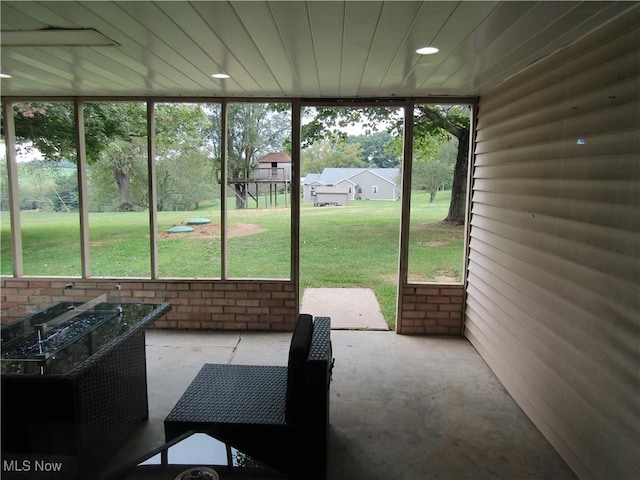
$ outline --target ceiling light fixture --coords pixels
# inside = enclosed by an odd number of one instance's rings
[[[230,78],[230,75],[225,73],[215,73],[211,75],[213,78],[222,79],[226,79]]]
[[[51,28],[39,30],[2,31],[0,37],[0,46],[5,47],[41,47],[64,46],[80,46],[84,47],[103,46],[116,46],[120,45],[94,29],[66,29]]]
[[[425,47],[423,47],[416,50],[416,53],[422,55],[431,55],[439,52],[439,49],[435,47],[429,46]]]

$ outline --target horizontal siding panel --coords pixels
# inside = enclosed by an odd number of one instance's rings
[[[480,98],[472,180],[465,328],[466,335],[528,415],[581,478],[638,478],[640,469],[640,201],[640,8],[539,64]]]
[[[493,192],[503,194],[528,195],[571,200],[588,198],[592,201],[610,205],[621,204],[640,205],[640,180],[632,179],[605,180],[580,178],[576,179],[525,178],[503,179],[496,180],[484,178],[478,178],[474,183],[474,190]]]
[[[632,255],[621,254],[599,246],[586,244],[569,238],[563,238],[557,234],[540,231],[535,227],[525,228],[480,216],[476,214],[473,221],[473,225],[476,229],[475,238],[484,238],[492,232],[500,231],[500,237],[487,239],[493,242],[504,241],[513,242],[517,245],[505,245],[520,255],[527,254],[538,263],[543,260],[542,255],[550,255],[547,261],[551,264],[549,268],[556,274],[560,275],[564,271],[571,272],[571,281],[578,282],[588,285],[592,282],[602,280],[596,276],[608,272],[612,267],[621,272],[620,277],[612,280],[604,287],[600,285],[590,285],[598,291],[612,289],[621,289],[629,292],[630,303],[640,309],[640,296],[634,293],[634,284],[638,279],[640,268],[640,261]],[[580,273],[580,279],[575,279],[575,273]]]
[[[600,225],[590,224],[542,215],[533,216],[528,212],[511,210],[506,208],[498,208],[478,203],[474,203],[472,207],[473,223],[481,229],[481,222],[483,217],[523,229],[533,229],[537,232],[553,232],[556,237],[624,255],[636,258],[638,246],[637,230],[616,230],[614,236],[611,229]],[[640,273],[636,272],[635,280]],[[640,217],[638,221],[640,225]]]
[[[564,458],[572,465],[579,465],[581,470],[587,470],[577,452],[573,452],[570,445],[558,425],[553,423],[554,420],[559,421],[559,425],[564,425],[564,419],[549,418],[545,413],[548,409],[539,407],[539,401],[544,398],[531,388],[524,388],[521,381],[521,373],[510,364],[502,362],[503,353],[494,348],[492,329],[483,323],[483,319],[490,318],[487,311],[479,302],[474,301],[474,297],[470,297],[465,309],[469,322],[465,335],[483,358],[500,379],[506,388],[547,439],[559,450],[565,453]]]
[[[558,439],[558,432],[562,432],[562,444],[571,455],[577,457],[576,453],[580,451],[580,458],[573,460],[585,463],[582,467],[594,472],[597,478],[612,478],[607,467],[598,462],[598,458],[604,453],[622,463],[626,464],[633,463],[636,453],[633,447],[634,434],[621,435],[612,423],[608,413],[618,407],[610,404],[607,409],[601,409],[602,402],[592,406],[575,390],[562,381],[549,385],[550,379],[568,373],[560,371],[556,374],[549,366],[535,361],[537,355],[524,350],[522,344],[514,343],[512,337],[501,338],[497,336],[498,327],[494,330],[489,322],[484,322],[489,312],[480,310],[470,334],[479,337],[484,334],[485,352],[492,351],[495,359],[507,353],[512,360],[509,364],[500,363],[501,377],[507,386],[529,416],[536,420],[540,429],[550,438]],[[480,308],[483,304],[472,296],[469,302],[470,315],[474,314],[474,307]],[[605,394],[607,400],[611,398],[610,392]],[[496,362],[487,361],[494,368]],[[637,418],[630,421],[637,422]],[[591,455],[584,455],[585,451]]]
[[[603,204],[595,201],[577,200],[567,200],[521,195],[509,195],[491,192],[473,191],[473,201],[493,206],[525,211],[532,215],[544,215],[592,224],[605,226],[615,229],[634,231],[637,218],[637,208],[632,205],[618,205],[614,208],[608,204]]]
[[[557,98],[567,93],[562,84],[556,84],[549,88],[548,92],[537,92],[535,96],[531,95],[519,102],[523,104],[527,101],[526,110],[515,110],[520,113],[507,117],[501,117],[499,122],[491,123],[491,119],[484,116],[480,113],[484,127],[477,137],[477,141],[481,142],[488,138],[524,129],[532,125],[537,125],[536,119],[542,115],[548,118],[571,118],[588,113],[617,106],[638,100],[640,93],[638,86],[637,77],[640,70],[640,62],[631,58],[624,58],[620,60],[620,64],[625,66],[634,65],[634,69],[621,76],[619,73],[615,74],[615,82],[605,86],[586,91],[574,90],[575,95],[567,98]]]
[[[551,59],[544,60],[533,65],[527,70],[525,75],[520,75],[483,96],[483,108],[495,112],[495,116],[499,119],[505,116],[501,108],[549,85],[557,83],[566,84],[569,80],[572,85],[578,75],[585,76],[585,72],[597,71],[602,65],[607,63],[611,60],[637,50],[640,20],[640,10],[636,9],[618,20],[617,24],[619,28],[615,31],[610,30],[606,33],[602,30],[560,52]],[[572,96],[574,92],[573,88],[566,91],[566,96]]]
[[[510,323],[510,329],[503,329],[503,322],[508,322],[512,315],[506,311],[496,315],[496,305],[492,304],[491,297],[485,295],[480,291],[472,290],[471,295],[470,306],[478,311],[482,311],[476,322],[482,325],[485,332],[489,331],[496,337],[501,336],[501,349],[512,350],[520,361],[525,360],[523,367],[528,389],[550,393],[548,401],[557,404],[556,410],[561,410],[560,417],[571,423],[572,430],[578,432],[585,429],[580,417],[575,416],[575,407],[579,406],[588,413],[588,429],[593,429],[606,438],[610,433],[622,430],[627,439],[633,438],[633,426],[640,418],[637,410],[630,412],[629,406],[618,397],[633,395],[639,393],[632,388],[621,390],[614,386],[615,390],[601,390],[585,397],[581,392],[595,377],[601,376],[606,381],[608,375],[601,362],[593,359],[588,351],[572,352],[567,345],[571,339],[566,342],[558,342],[551,331],[546,335],[533,336],[523,325]],[[550,356],[555,349],[561,349],[569,355],[575,354],[577,360],[557,365],[549,365],[541,361],[537,352],[546,351]],[[604,410],[600,408],[601,399],[606,399],[608,408]],[[569,375],[573,380],[569,384],[562,379]],[[585,375],[586,369],[593,369],[591,374]],[[609,385],[615,385],[613,379]],[[620,410],[626,414],[620,415]],[[589,435],[586,430],[582,433]]]
[[[578,303],[578,310],[571,313],[588,312],[608,321],[599,328],[611,330],[611,335],[616,335],[616,347],[626,345],[625,351],[632,352],[637,345],[634,335],[638,334],[637,316],[638,308],[638,297],[632,283],[617,279],[612,279],[606,274],[596,272],[578,265],[573,262],[561,261],[551,255],[535,252],[528,248],[512,248],[515,242],[476,229],[476,234],[471,238],[470,245],[489,260],[513,271],[517,269],[539,288],[539,292],[557,292],[563,295],[562,301],[572,301]],[[624,299],[612,306],[607,302],[612,294],[620,295]],[[480,259],[471,254],[469,258],[479,263]],[[574,270],[568,270],[572,263],[576,266]],[[574,272],[574,282],[568,275]]]
[[[574,139],[575,143],[580,137],[588,141],[590,136],[595,135],[599,136],[610,132],[627,131],[638,133],[637,129],[640,124],[640,111],[637,107],[637,101],[606,109],[566,118],[551,117],[543,116],[538,118],[535,126],[502,135],[477,143],[476,152],[480,153],[493,152],[516,147],[556,141],[568,138]]]
[[[475,167],[474,174],[475,179],[515,179],[522,178],[551,179],[568,178],[569,176],[573,179],[618,180],[632,180],[640,178],[640,162],[637,156],[631,153],[616,155],[609,155],[601,157],[587,157],[554,159],[544,158],[492,165],[483,165],[478,162]],[[636,191],[634,195],[640,195]]]
[[[479,121],[478,128],[499,125],[516,117],[520,117],[524,112],[535,111],[543,107],[572,100],[586,94],[618,83],[623,80],[636,78],[640,67],[634,42],[637,42],[638,29],[634,29],[615,39],[616,45],[612,50],[610,45],[574,58],[546,72],[536,73],[532,69],[529,81],[502,94],[497,101],[489,96],[483,97],[483,110],[488,113]],[[571,78],[572,84],[571,92],[561,88],[566,84],[562,79]],[[581,75],[586,70],[590,71],[590,75]]]
[[[631,435],[635,420],[640,420],[640,407],[633,400],[640,393],[638,385],[630,380],[634,374],[625,364],[625,354],[604,352],[599,341],[586,333],[585,324],[596,329],[601,322],[599,317],[583,309],[579,312],[583,319],[583,326],[567,326],[559,333],[557,323],[563,312],[575,308],[552,292],[542,292],[550,301],[549,305],[541,308],[530,295],[534,290],[521,289],[526,282],[522,277],[507,271],[496,263],[486,262],[486,268],[475,262],[473,268],[474,286],[469,289],[470,298],[480,302],[491,314],[490,318],[499,334],[512,336],[511,343],[522,343],[518,350],[529,350],[538,352],[538,361],[543,361],[545,356],[552,356],[557,352],[563,352],[566,360],[558,364],[549,364],[554,370],[569,378],[567,384],[588,392],[580,395],[594,404],[612,393],[614,398],[608,399],[617,409],[610,418],[618,418],[616,428],[623,428]],[[596,377],[600,382],[597,389],[584,388]]]
[[[563,139],[532,145],[527,145],[515,147],[499,152],[491,152],[487,155],[476,147],[476,164],[481,165],[496,165],[504,163],[514,163],[523,162],[528,160],[553,159],[561,160],[565,158],[585,158],[632,154],[637,154],[640,144],[640,140],[637,127],[618,132],[609,132],[605,134],[594,134],[585,139],[585,145],[579,145],[576,137]],[[615,168],[615,162],[612,162],[612,168]]]

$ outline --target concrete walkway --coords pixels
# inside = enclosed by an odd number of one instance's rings
[[[328,316],[332,318],[332,330],[389,330],[373,290],[366,288],[308,288],[304,291],[300,309],[300,313],[309,313],[315,316]]]
[[[327,480],[458,480],[462,479],[485,480],[576,480],[574,474],[516,404],[468,341],[462,338],[421,337],[397,335],[393,332],[369,331],[332,331],[333,352],[335,360],[330,396],[330,424]],[[116,468],[163,444],[163,421],[204,363],[222,363],[286,365],[291,333],[180,332],[152,330],[147,332],[147,357],[150,417],[122,448],[111,467]]]

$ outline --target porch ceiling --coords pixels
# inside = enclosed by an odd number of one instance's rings
[[[1,83],[3,96],[47,95],[118,96],[145,95],[160,96],[297,97],[373,97],[446,95],[473,96],[483,94],[514,74],[590,32],[594,28],[636,6],[634,2],[474,2],[266,1],[200,2],[170,1],[93,2],[1,1],[1,72],[12,76]],[[50,36],[38,41],[35,33],[19,39],[12,33],[45,29],[94,29],[116,44],[111,46],[53,46]],[[420,56],[414,50],[430,44],[441,49],[437,55]],[[221,71],[231,76],[224,81],[210,76]]]

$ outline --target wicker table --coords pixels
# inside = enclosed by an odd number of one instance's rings
[[[148,416],[147,382],[144,328],[170,310],[170,303],[152,304],[100,304],[92,306],[92,311],[100,316],[99,323],[93,324],[87,333],[48,352],[42,349],[35,359],[14,352],[23,352],[16,342],[28,343],[28,337],[46,325],[46,318],[54,316],[59,319],[61,309],[73,309],[81,304],[61,302],[41,311],[18,320],[2,328],[2,457],[16,459],[15,467],[26,466],[35,468],[35,462],[50,459],[63,459],[59,462],[65,471],[61,478],[94,478],[137,425]],[[64,324],[74,326],[73,317]]]

